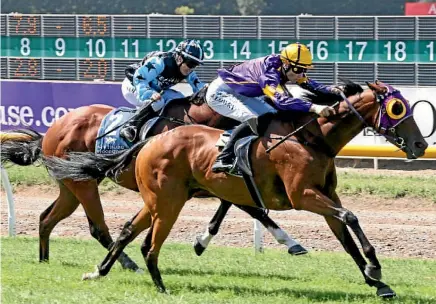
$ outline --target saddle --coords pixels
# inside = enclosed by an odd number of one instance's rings
[[[266,209],[266,208],[259,190],[255,182],[251,165],[251,161],[250,156],[252,143],[259,137],[256,135],[251,135],[238,140],[235,144],[235,153],[236,157],[233,163],[233,167],[228,174],[238,177],[243,178],[252,198],[255,203],[259,208]],[[222,133],[216,144],[217,147],[223,148],[228,141],[231,135],[231,131],[226,131]]]
[[[242,138],[237,141],[234,147],[236,156],[233,162],[233,168],[229,172],[229,174],[239,177],[243,177],[244,173],[250,176],[253,176],[250,157],[251,147],[252,142],[258,138],[255,134],[247,137]],[[232,130],[228,130],[223,132],[217,141],[216,146],[222,149],[230,139],[230,135],[232,134]]]
[[[125,107],[120,107],[109,112],[103,119],[98,131],[97,135],[95,151],[96,154],[107,155],[117,153],[130,148],[136,142],[130,142],[124,139],[125,138],[119,134],[125,124],[134,118],[137,109],[133,109]],[[159,117],[153,117],[146,122],[140,129],[139,140],[143,140],[146,138],[147,134]]]

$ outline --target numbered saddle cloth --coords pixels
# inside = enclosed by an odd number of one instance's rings
[[[122,128],[121,126],[132,117],[135,113],[135,109],[131,109],[126,107],[122,107],[113,110],[106,115],[103,119],[98,132],[95,150],[95,154],[111,154],[116,153],[129,148],[133,145],[122,138],[119,133]]]

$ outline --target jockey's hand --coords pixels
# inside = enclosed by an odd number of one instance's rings
[[[153,103],[154,102],[161,99],[161,97],[160,93],[157,92],[153,93],[153,94],[150,99]]]
[[[334,108],[330,106],[326,106],[322,105],[312,104],[312,105],[309,111],[317,114],[322,117],[327,117],[335,114],[335,110]]]
[[[330,89],[330,92],[337,95],[341,95],[341,94],[343,91],[340,87],[334,86],[333,85]]]

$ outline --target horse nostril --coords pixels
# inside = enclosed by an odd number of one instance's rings
[[[426,146],[429,146],[425,143],[421,142],[415,142],[415,147],[420,148],[418,149],[426,148]]]

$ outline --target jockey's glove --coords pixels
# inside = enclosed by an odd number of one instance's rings
[[[309,110],[309,111],[317,114],[322,117],[327,117],[335,114],[335,110],[334,108],[330,106],[313,104],[312,105]]]
[[[337,95],[342,95],[340,94],[344,91],[339,87],[335,86],[331,86],[333,87],[330,87],[330,92]]]
[[[153,94],[150,99],[152,101],[150,102],[154,102],[157,101],[161,99],[161,94],[157,92],[153,93]]]

